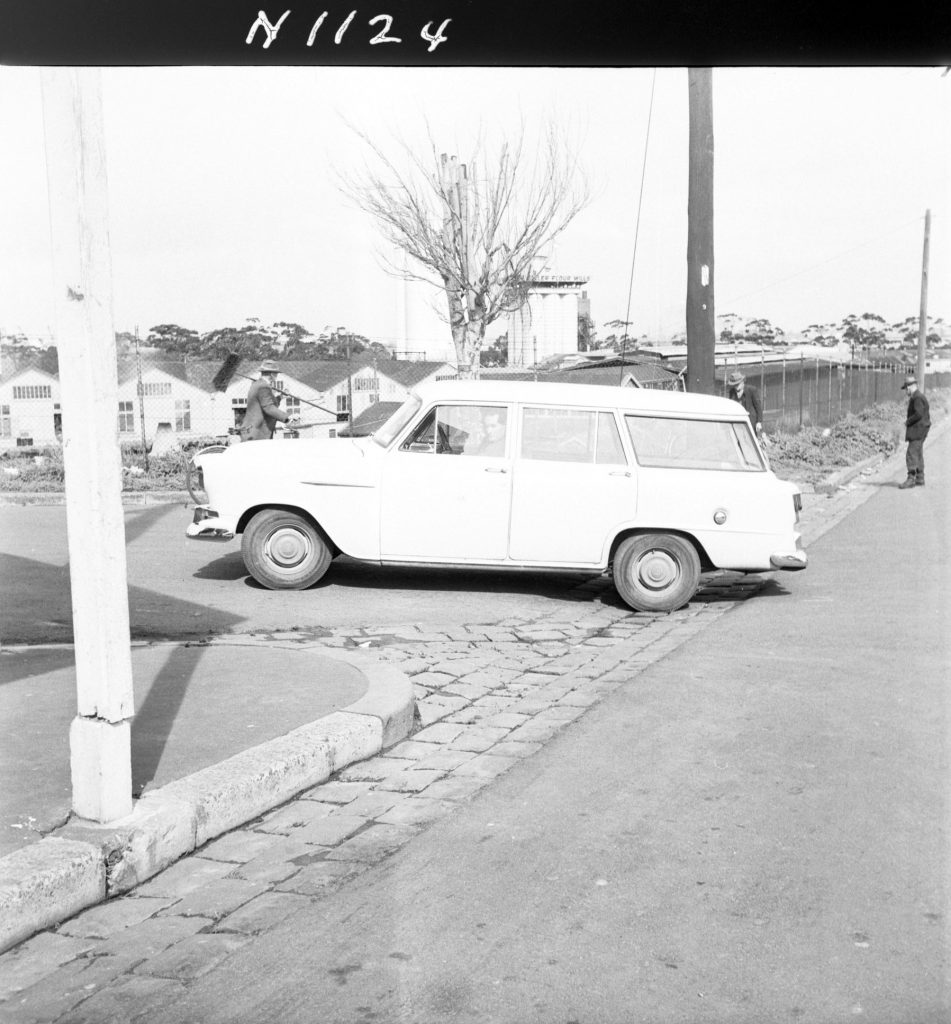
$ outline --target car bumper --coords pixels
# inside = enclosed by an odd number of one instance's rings
[[[195,508],[193,520],[186,528],[186,536],[191,539],[210,540],[230,540],[235,536],[237,523],[231,518],[221,516],[209,507],[200,505]]]
[[[808,557],[804,550],[797,548],[793,553],[779,553],[773,554],[770,558],[770,563],[773,568],[777,570],[796,571],[806,569],[808,562]]]

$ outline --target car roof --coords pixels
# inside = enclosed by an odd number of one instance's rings
[[[660,389],[567,383],[491,380],[449,380],[420,385],[413,390],[425,402],[444,399],[451,401],[514,402],[603,407],[661,415],[665,413],[684,415],[702,415],[740,419],[747,416],[745,409],[732,399]]]

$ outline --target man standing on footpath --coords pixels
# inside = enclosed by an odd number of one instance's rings
[[[746,409],[758,439],[762,440],[762,404],[758,389],[751,385],[747,386],[745,382],[745,377],[739,370],[732,371],[726,381],[729,391],[729,397],[738,402]]]
[[[906,427],[905,438],[907,442],[906,457],[907,478],[898,488],[905,489],[925,485],[923,450],[924,441],[930,429],[930,410],[928,400],[919,389],[916,377],[909,373],[900,389],[908,391],[909,401],[906,418]]]
[[[252,383],[248,393],[246,410],[240,429],[241,441],[260,439],[272,439],[277,421],[288,422],[291,418],[288,413],[280,408],[280,390],[278,386],[279,366],[272,360],[265,360],[260,367],[261,377]],[[279,392],[276,398],[274,391]]]

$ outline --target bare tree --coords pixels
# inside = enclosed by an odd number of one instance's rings
[[[376,158],[374,167],[344,178],[343,191],[374,219],[385,241],[412,261],[401,267],[381,253],[383,267],[394,276],[426,282],[443,289],[460,375],[478,376],[481,351],[487,327],[499,318],[521,307],[527,299],[527,289],[554,241],[590,200],[587,182],[578,165],[578,157],[551,126],[536,154],[528,155],[523,130],[514,142],[503,142],[497,152],[489,153],[480,137],[467,164],[439,152],[430,137],[429,150],[423,157],[404,142],[398,143],[408,163],[405,171],[363,132],[356,132]]]

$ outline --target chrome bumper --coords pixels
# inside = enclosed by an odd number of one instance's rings
[[[806,569],[808,561],[806,552],[802,549],[798,549],[791,554],[785,553],[775,554],[770,557],[771,566],[775,569],[779,570],[796,571]]]
[[[186,528],[186,536],[191,539],[214,540],[229,540],[234,537],[236,524],[230,519],[220,516],[208,506],[199,505],[195,509],[193,520]]]

